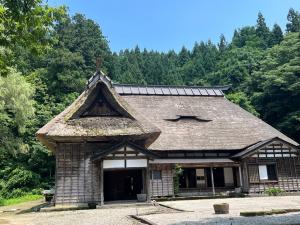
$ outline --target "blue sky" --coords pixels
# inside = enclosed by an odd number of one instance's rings
[[[247,25],[255,25],[258,12],[261,11],[265,18],[268,25],[272,27],[274,23],[278,23],[285,30],[286,18],[289,8],[292,7],[300,12],[300,0],[195,0],[89,0],[48,0],[48,4],[55,6],[64,5],[68,6],[71,14],[78,13],[85,14],[87,18],[94,19],[100,26],[103,33],[107,38],[112,51],[117,51],[127,48],[133,48],[137,45],[141,48],[151,49],[165,52],[171,49],[178,51],[183,45],[191,49],[195,42],[211,40],[215,43],[218,42],[220,34],[223,33],[228,40],[231,40],[234,29]]]

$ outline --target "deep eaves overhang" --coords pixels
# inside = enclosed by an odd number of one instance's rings
[[[51,150],[55,151],[56,145],[59,142],[69,142],[104,141],[114,140],[118,139],[122,141],[144,141],[143,147],[147,147],[156,140],[161,132],[157,127],[152,124],[140,114],[135,111],[114,89],[109,79],[100,70],[90,79],[85,90],[71,105],[36,132],[37,138],[46,146]],[[108,100],[118,112],[121,116],[116,117],[114,116],[102,116],[90,118],[81,118],[80,116],[92,101],[93,95],[99,87],[102,90]],[[85,123],[86,120],[92,120],[99,123],[90,128]]]

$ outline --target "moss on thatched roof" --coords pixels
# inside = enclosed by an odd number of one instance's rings
[[[115,139],[117,137],[122,139],[137,140],[144,139],[146,146],[153,142],[160,133],[160,130],[153,125],[128,105],[120,95],[116,93],[110,83],[106,82],[102,79],[99,79],[91,85],[67,108],[43,127],[36,133],[39,140],[53,150],[57,141],[66,141],[107,140],[111,138]],[[102,74],[98,74],[99,77],[105,76]],[[102,100],[99,102],[99,97]]]

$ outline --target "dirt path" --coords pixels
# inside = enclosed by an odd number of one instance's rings
[[[0,225],[4,224],[15,225],[23,225],[32,220],[32,217],[27,215],[28,214],[32,214],[27,212],[29,212],[34,208],[39,206],[43,204],[45,204],[43,198],[39,200],[26,202],[25,203],[21,203],[14,205],[4,206],[0,207]]]

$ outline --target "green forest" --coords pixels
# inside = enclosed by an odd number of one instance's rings
[[[210,41],[196,41],[192,49],[183,48],[179,51],[158,52],[146,49],[141,49],[137,46],[133,49],[126,49],[116,53],[109,49],[109,38],[103,35],[100,25],[80,14],[70,15],[66,6],[52,7],[39,0],[0,0],[0,169],[0,198],[4,199],[22,196],[28,193],[38,193],[41,188],[46,189],[54,185],[55,167],[55,156],[35,138],[35,132],[72,102],[84,90],[87,80],[96,70],[96,57],[101,59],[101,68],[115,83],[181,85],[231,85],[227,98],[283,132],[300,143],[300,13],[291,8],[287,13],[286,27],[274,26],[268,27],[262,14],[258,12],[257,20],[251,25],[239,28],[234,31],[232,40],[226,40],[224,35],[220,35],[219,43],[215,44]]]

